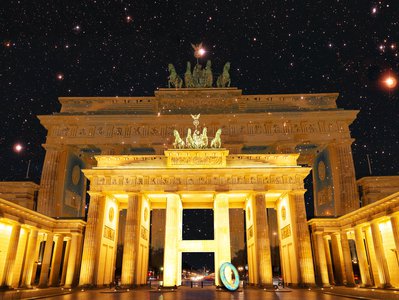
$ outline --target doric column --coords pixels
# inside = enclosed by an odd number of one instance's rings
[[[122,264],[122,271],[121,282],[123,286],[132,286],[134,283],[134,275],[136,271],[136,260],[139,235],[139,225],[140,211],[138,195],[136,194],[129,194],[128,199],[128,203],[127,210],[125,227],[124,244]]]
[[[341,242],[343,258],[345,267],[346,281],[346,285],[349,286],[354,286],[355,284],[354,280],[354,276],[352,264],[352,259],[350,251],[349,243],[348,239],[347,232],[341,232]]]
[[[96,285],[96,265],[98,265],[98,257],[101,239],[101,234],[103,225],[105,204],[105,198],[102,193],[90,192],[90,201],[85,234],[83,251],[80,276],[79,285]]]
[[[59,272],[60,274],[62,256],[63,248],[63,243],[64,235],[61,234],[57,236],[57,240],[56,240],[54,249],[50,275],[49,284],[51,286],[58,286],[59,284]]]
[[[334,275],[330,248],[329,237],[328,235],[324,235],[323,238],[325,254],[327,267],[328,272],[329,282],[331,284],[335,284],[335,280]]]
[[[379,276],[378,272],[376,256],[374,246],[374,244],[371,231],[371,228],[368,224],[364,229],[365,239],[366,243],[366,247],[368,258],[371,281],[372,285],[376,286],[380,286]]]
[[[216,246],[215,255],[215,284],[216,286],[220,285],[220,281],[219,270],[222,263],[227,262],[231,262],[230,243],[229,216],[229,203],[227,194],[217,194],[214,199],[214,237]]]
[[[391,222],[392,231],[396,247],[396,250],[399,255],[399,215],[397,214],[395,215],[391,216],[390,220]]]
[[[272,266],[271,262],[270,243],[267,216],[265,194],[255,194],[255,210],[254,214],[255,232],[255,242],[257,257],[257,263],[259,266],[258,271],[259,285],[271,287],[273,286]]]
[[[301,284],[306,286],[315,284],[315,280],[311,247],[308,225],[306,217],[306,213],[304,195],[305,190],[301,190],[299,191],[294,191],[289,193],[289,198],[290,208],[292,216],[292,224],[296,250],[298,254],[298,261],[300,272]]]
[[[331,241],[333,257],[333,260],[335,272],[335,283],[339,285],[343,285],[346,284],[345,268],[344,264],[342,251],[340,237],[340,233],[336,232],[331,235]]]
[[[351,138],[338,143],[330,144],[328,147],[330,158],[331,170],[333,175],[335,210],[332,214],[335,215],[343,215],[359,208],[358,194],[353,160],[351,146],[352,142]]]
[[[57,147],[46,146],[46,152],[40,184],[39,196],[37,206],[37,211],[48,216],[56,216],[56,205],[55,201],[57,200],[56,194],[57,184],[57,173],[59,169],[58,164],[60,163],[62,152]]]
[[[38,287],[43,288],[47,287],[48,285],[49,271],[52,254],[53,244],[53,240],[54,234],[50,231],[47,235],[43,257],[41,264],[41,269],[39,283]]]
[[[38,238],[38,230],[36,229],[31,229],[29,237],[26,255],[25,263],[22,277],[21,281],[21,285],[24,287],[31,287],[31,283],[32,275],[36,259],[35,254],[37,246]]]
[[[316,239],[316,243],[317,251],[320,276],[322,282],[321,282],[323,286],[330,286],[329,280],[328,269],[325,252],[325,249],[323,240],[323,236],[321,232],[315,232]]]
[[[381,233],[380,231],[379,224],[377,221],[373,221],[372,223],[371,221],[371,228],[374,247],[376,255],[377,267],[379,276],[380,286],[381,287],[385,288],[386,287],[390,287],[391,285],[389,272],[386,259]]]
[[[34,263],[32,271],[31,278],[26,278],[27,285],[32,285],[34,282],[36,278],[36,276],[39,260],[39,254],[41,247],[43,241],[45,236],[45,233],[39,230],[38,237],[38,242],[37,242],[33,258],[34,258]]]
[[[359,267],[361,275],[362,285],[366,287],[372,285],[369,270],[365,248],[364,243],[364,241],[362,229],[360,226],[356,226],[354,232],[355,230],[355,239],[356,249],[358,260]]]
[[[12,227],[7,253],[4,266],[3,278],[1,283],[1,287],[11,287],[12,284],[14,267],[16,259],[17,250],[20,236],[21,226],[20,224],[14,224]]]
[[[69,255],[71,243],[71,239],[70,238],[66,238],[66,245],[64,254],[64,258],[62,267],[62,271],[60,281],[60,286],[66,285],[65,284],[65,283],[67,268],[69,259]]]
[[[78,265],[79,253],[82,236],[81,234],[73,233],[71,235],[71,240],[69,241],[70,245],[67,268],[66,272],[65,285],[66,287],[70,287],[77,283],[75,283],[76,274],[75,270],[77,269],[76,266]]]
[[[178,268],[178,244],[181,239],[181,230],[180,230],[182,223],[181,215],[182,205],[180,197],[177,195],[167,195],[166,216],[166,223],[165,240],[164,257],[164,261],[163,282],[165,287],[172,287],[178,284],[178,276],[180,276],[181,272]]]

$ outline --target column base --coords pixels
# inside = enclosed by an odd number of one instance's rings
[[[346,283],[345,286],[348,287],[355,287],[358,286],[354,283]]]
[[[262,284],[256,285],[261,289],[266,289],[268,290],[273,289],[274,291],[275,287],[272,285],[274,284],[269,284],[270,283],[266,284]]]
[[[175,285],[176,286],[161,286],[157,289],[163,290],[167,290],[171,291],[176,290],[179,288]]]
[[[383,285],[379,285],[378,288],[382,289],[386,289],[394,287],[390,284],[381,284]]]
[[[85,284],[81,285],[78,285],[77,288],[82,289],[94,289],[98,288],[98,286],[94,284]]]

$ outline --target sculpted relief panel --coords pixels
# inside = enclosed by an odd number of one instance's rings
[[[348,125],[343,121],[325,121],[321,120],[316,122],[300,121],[284,121],[278,122],[274,121],[262,122],[252,122],[245,124],[231,124],[222,126],[223,134],[228,136],[243,135],[254,135],[261,134],[265,135],[282,134],[303,134],[341,132],[349,132]],[[144,137],[172,137],[175,126],[165,125],[130,125],[122,124],[120,125],[110,125],[82,126],[66,125],[56,126],[51,132],[51,136],[64,137],[85,137],[89,138],[100,137],[135,137],[139,136]],[[221,125],[216,124],[211,124],[207,126],[209,135],[214,135]],[[177,128],[180,135],[185,135],[186,133],[184,128]]]
[[[92,189],[96,186],[107,186],[111,185],[128,187],[126,186],[157,186],[162,185],[166,186],[191,185],[220,185],[243,184],[260,184],[285,185],[289,184],[301,187],[303,186],[303,177],[300,175],[273,175],[214,175],[182,176],[164,176],[158,175],[140,176],[142,175],[134,176],[95,176],[91,179],[92,185]]]

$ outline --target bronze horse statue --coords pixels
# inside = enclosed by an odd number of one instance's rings
[[[223,72],[217,79],[217,81],[216,83],[217,87],[230,87],[231,81],[229,73],[230,67],[230,62],[228,62],[224,65]]]
[[[169,87],[181,88],[183,83],[182,79],[180,78],[175,69],[173,65],[174,64],[169,64],[168,67],[170,74],[168,78],[168,87],[171,88]]]

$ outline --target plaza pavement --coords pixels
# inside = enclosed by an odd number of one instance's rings
[[[287,288],[278,290],[265,290],[252,287],[248,287],[235,292],[230,292],[223,290],[217,290],[214,286],[201,288],[180,287],[176,290],[166,290],[160,291],[154,288],[152,289],[145,287],[129,290],[122,289],[118,290],[112,289],[96,289],[90,290],[53,288],[4,291],[0,292],[0,300],[17,299],[43,299],[66,300],[89,300],[93,299],[104,300],[112,299],[129,300],[136,299],[141,300],[247,300],[285,300],[304,299],[308,300],[357,299],[382,299],[386,300],[399,299],[399,290],[388,290],[357,288],[336,287],[332,288],[298,289],[291,289]]]

